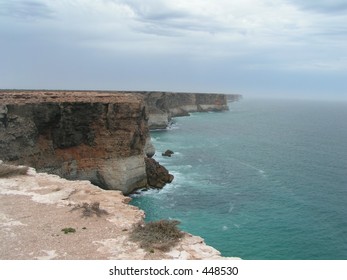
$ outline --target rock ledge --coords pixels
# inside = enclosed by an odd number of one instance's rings
[[[99,188],[86,181],[68,181],[57,176],[37,172],[31,168],[27,175],[22,175],[5,178],[0,178],[0,259],[98,259],[208,259],[218,259],[222,258],[217,250],[205,244],[201,238],[186,233],[182,241],[169,252],[156,251],[152,253],[146,252],[137,245],[129,240],[129,232],[135,224],[143,220],[144,212],[135,207],[128,204],[129,198],[122,195],[120,191],[106,191]],[[92,215],[88,217],[84,217],[82,212],[78,210],[71,211],[84,203],[90,204],[99,203],[101,209],[107,211],[107,215]],[[62,229],[72,227],[77,232],[65,234]]]

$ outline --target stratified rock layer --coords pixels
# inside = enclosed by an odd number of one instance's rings
[[[35,167],[38,171],[56,174],[68,179],[78,179],[87,180],[105,189],[112,189],[121,190],[124,194],[128,194],[139,188],[146,187],[148,181],[153,183],[151,179],[147,180],[144,157],[152,157],[155,153],[155,149],[151,143],[149,129],[162,129],[167,127],[172,117],[189,115],[189,112],[220,111],[227,110],[227,95],[221,94],[154,92],[49,91],[36,91],[0,90],[0,159],[10,163],[27,165]],[[239,95],[229,95],[228,98],[237,99]]]
[[[94,92],[61,92],[57,91],[49,92],[43,91],[27,92],[11,91],[7,92],[1,91],[0,96],[0,155],[2,160],[17,164],[23,164],[35,167],[39,171],[53,173],[69,179],[85,179],[105,189],[117,189],[127,194],[138,188],[147,186],[144,158],[146,142],[149,138],[146,108],[141,96],[133,94],[125,94]]]

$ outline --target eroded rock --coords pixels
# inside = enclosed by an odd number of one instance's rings
[[[169,150],[166,150],[163,154],[162,152],[162,156],[170,157],[175,153],[173,151],[168,149]]]
[[[160,188],[164,187],[167,183],[171,183],[175,177],[171,174],[170,174],[166,168],[158,163],[155,159],[151,158],[145,158],[146,169],[147,179],[148,185],[155,188]]]

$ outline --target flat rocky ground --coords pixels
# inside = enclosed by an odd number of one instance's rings
[[[216,259],[221,258],[219,252],[213,248],[206,245],[200,237],[185,234],[180,243],[169,252],[164,252],[157,250],[153,252],[147,252],[140,248],[138,244],[129,240],[129,233],[134,225],[143,220],[144,212],[135,207],[127,204],[130,200],[117,191],[106,191],[99,188],[86,181],[68,181],[57,176],[40,173],[36,173],[35,169],[30,169],[27,175],[22,175],[6,178],[0,178],[0,259],[4,260],[25,259],[93,259],[193,259]],[[100,204],[98,212],[89,207],[83,207],[83,203],[90,206],[96,202]],[[74,228],[75,232],[65,234],[61,229]],[[90,211],[84,212],[85,208]]]

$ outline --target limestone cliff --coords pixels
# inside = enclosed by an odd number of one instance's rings
[[[163,129],[167,127],[170,122],[172,117],[183,116],[188,116],[190,112],[222,111],[228,110],[227,102],[237,100],[238,95],[213,94],[199,93],[186,93],[164,92],[140,92],[144,97],[145,102],[148,108],[149,116],[149,129]]]
[[[187,114],[192,111],[221,110],[227,109],[225,95],[207,95],[191,94],[128,92],[50,91],[9,91],[1,90],[0,95],[0,159],[9,163],[26,165],[34,167],[40,172],[52,173],[68,179],[79,180],[87,180],[105,189],[119,190],[125,194],[131,193],[135,189],[147,186],[145,155],[152,156],[155,151],[150,142],[148,123],[151,116],[161,116],[166,126],[171,117]],[[31,169],[28,176],[17,176],[10,178],[0,178],[0,225],[6,228],[0,240],[4,240],[0,245],[0,258],[29,259],[45,259],[50,258],[65,259],[106,259],[151,259],[155,258],[204,259],[220,258],[220,253],[205,244],[201,238],[186,234],[179,244],[168,253],[156,253],[150,256],[136,244],[129,242],[128,231],[134,224],[142,220],[144,212],[123,203],[128,200],[119,192],[105,191],[85,181],[69,182],[54,175],[40,174]],[[85,222],[78,213],[70,210],[82,203],[93,204],[96,200],[110,215],[106,218]],[[162,169],[152,170],[156,163],[147,159],[147,168],[159,178],[158,186],[163,177],[173,178]],[[68,239],[61,235],[61,227],[76,225],[77,234]],[[30,213],[25,218],[23,212]],[[31,242],[35,239],[41,242]]]
[[[129,92],[75,91],[36,91],[0,90],[0,159],[10,163],[32,166],[41,172],[48,172],[69,179],[87,180],[105,189],[121,190],[124,194],[128,194],[139,188],[150,186],[157,187],[171,181],[173,177],[163,167],[148,160],[146,170],[145,156],[152,157],[156,151],[150,141],[149,129],[166,128],[172,117],[188,115],[189,112],[216,111],[228,110],[227,96],[222,94],[176,93],[164,92]],[[159,166],[157,172],[147,172],[154,169],[148,167]],[[150,179],[151,174],[155,174],[154,178]]]
[[[85,179],[105,189],[117,189],[127,194],[136,189],[147,185],[144,157],[146,142],[149,138],[146,107],[140,95],[96,92],[23,91],[0,91],[0,159],[12,163],[33,166],[40,171],[56,174],[69,179]]]

